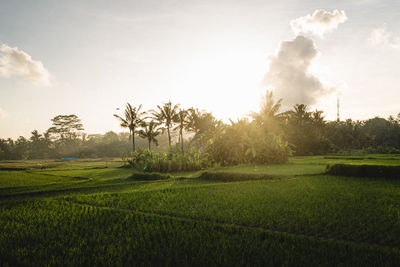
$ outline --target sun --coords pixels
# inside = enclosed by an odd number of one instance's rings
[[[259,60],[260,56],[244,49],[227,49],[220,48],[193,54],[182,67],[181,72],[181,76],[176,85],[175,89],[175,94],[182,103],[187,103],[193,106],[197,106],[213,112],[216,117],[224,120],[233,119],[246,115],[252,110],[258,110],[260,98],[264,90],[262,86],[262,80],[265,73],[265,60]]]

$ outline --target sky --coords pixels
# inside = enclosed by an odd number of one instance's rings
[[[42,133],[52,125],[50,119],[60,114],[76,114],[81,118],[86,132],[90,134],[122,130],[112,114],[121,113],[127,101],[135,106],[142,104],[145,111],[170,100],[186,108],[193,106],[210,111],[219,119],[237,119],[259,109],[261,99],[267,90],[272,90],[276,98],[283,98],[283,111],[298,103],[308,104],[310,110],[321,109],[328,120],[336,119],[336,103],[340,98],[340,118],[365,119],[377,116],[386,117],[400,113],[400,69],[398,65],[400,58],[400,2],[380,0],[289,1],[248,0],[244,1],[226,0],[179,1],[175,0],[112,1],[0,0],[0,138],[28,136],[35,129]]]

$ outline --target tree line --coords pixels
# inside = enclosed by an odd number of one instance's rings
[[[392,115],[386,119],[378,117],[365,120],[326,121],[321,110],[310,111],[306,104],[296,104],[291,110],[281,111],[282,98],[275,102],[272,92],[267,92],[262,102],[261,108],[256,112],[251,112],[249,116],[225,123],[215,118],[212,113],[196,108],[183,109],[179,104],[174,104],[170,101],[148,111],[142,111],[142,106],[133,106],[127,102],[123,115],[114,114],[122,127],[128,129],[128,133],[109,132],[103,135],[86,135],[81,121],[77,115],[60,115],[53,118],[51,127],[43,133],[33,130],[29,139],[21,136],[16,140],[9,139],[0,139],[0,160],[31,159],[50,159],[64,157],[117,157],[139,148],[160,151],[173,151],[183,153],[187,150],[194,148],[209,154],[214,161],[224,164],[275,162],[284,161],[290,155],[316,155],[339,152],[400,153],[400,112],[395,119]]]

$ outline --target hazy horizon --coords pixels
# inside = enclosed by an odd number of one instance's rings
[[[77,114],[89,134],[102,134],[108,131],[123,132],[113,114],[122,112],[126,102],[136,105],[142,104],[145,111],[169,100],[185,107],[194,106],[211,112],[219,119],[236,119],[259,109],[260,99],[267,89],[273,89],[276,98],[283,97],[284,109],[298,103],[308,104],[313,109],[323,110],[327,120],[336,120],[336,100],[339,95],[341,118],[366,119],[378,116],[386,118],[390,115],[396,116],[400,111],[398,103],[400,92],[397,88],[400,78],[396,64],[400,58],[399,3],[395,1],[283,1],[279,2],[251,1],[168,1],[67,1],[1,1],[0,9],[0,138],[28,136],[32,130],[46,131],[51,125],[50,119],[59,114]]]

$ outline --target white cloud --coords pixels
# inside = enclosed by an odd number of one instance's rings
[[[343,9],[342,11],[334,10],[333,12],[329,12],[324,10],[315,10],[312,15],[308,14],[308,15],[295,19],[290,22],[291,27],[293,31],[296,35],[303,34],[309,34],[316,35],[322,38],[324,34],[333,30],[337,28],[339,24],[344,22],[348,19]]]
[[[16,47],[10,47],[6,44],[2,44],[0,48],[0,75],[5,77],[18,76],[26,78],[37,84],[46,85],[50,85],[50,75],[41,62],[33,60],[31,56],[23,51],[20,50]]]
[[[276,56],[270,57],[270,61],[269,70],[266,74],[264,79],[265,85],[273,90],[275,95],[279,98],[283,98],[283,103],[285,107],[290,107],[296,104],[304,104],[311,105],[316,103],[320,97],[326,95],[334,90],[323,84],[320,79],[309,72],[310,68],[312,64],[319,54],[314,42],[314,41],[303,36],[297,36],[294,40],[282,42]]]
[[[284,108],[290,108],[296,104],[314,105],[323,97],[337,91],[337,86],[331,86],[324,82],[316,75],[312,71],[313,63],[320,54],[313,40],[309,37],[303,36],[306,34],[317,35],[322,38],[324,34],[337,28],[339,24],[347,20],[345,12],[336,10],[332,12],[328,12],[324,10],[317,10],[311,15],[305,16],[292,20],[290,24],[296,36],[293,40],[282,42],[276,55],[270,57],[269,69],[264,78],[264,85],[268,88],[273,90],[276,97],[283,99],[283,104]]]
[[[0,119],[4,118],[8,116],[8,113],[5,111],[0,107]]]
[[[385,48],[400,49],[400,36],[395,34],[394,33],[387,30],[387,25],[383,23],[383,26],[378,28],[373,29],[370,36],[368,40],[371,45],[380,47]]]

